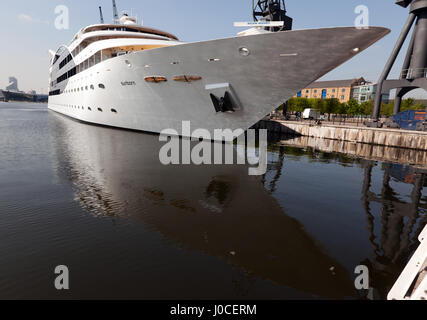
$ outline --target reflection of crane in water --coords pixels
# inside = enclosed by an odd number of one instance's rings
[[[404,167],[391,164],[384,164],[384,173],[382,184],[381,194],[377,195],[370,191],[372,179],[372,173],[375,163],[371,161],[363,161],[365,169],[364,180],[362,191],[362,202],[367,216],[369,236],[369,240],[374,249],[374,253],[373,262],[367,261],[361,262],[370,267],[373,277],[372,287],[381,289],[387,291],[391,288],[386,288],[387,284],[392,283],[396,280],[403,267],[406,263],[408,258],[417,245],[417,238],[427,221],[427,216],[420,216],[420,209],[427,209],[427,205],[421,203],[425,177],[425,172],[413,170],[402,179],[398,176],[406,169]],[[414,186],[410,196],[411,202],[409,203],[403,201],[397,197],[390,183],[392,177],[403,182],[410,182]],[[381,234],[378,242],[375,233],[375,217],[371,210],[371,203],[379,203],[381,206]]]
[[[266,174],[263,175],[262,179],[262,183],[270,193],[274,193],[277,189],[277,184],[282,176],[286,152],[285,146],[281,146],[273,147],[273,152],[271,152],[269,156],[271,159],[268,164]],[[268,140],[270,143],[274,141],[280,141],[281,136],[273,133],[268,133]],[[266,175],[272,172],[275,172],[269,184],[268,189],[266,186]]]
[[[380,296],[384,298],[406,264],[409,257],[418,245],[417,238],[427,222],[427,198],[422,198],[423,187],[427,186],[426,171],[389,163],[382,164],[383,175],[381,183],[381,193],[377,194],[371,191],[373,172],[376,162],[369,160],[358,160],[364,169],[364,180],[362,190],[362,205],[367,217],[367,228],[369,235],[369,241],[373,248],[373,260],[365,259],[361,264],[368,266],[371,272],[372,287],[380,289]],[[269,192],[274,193],[278,182],[283,174],[283,170],[286,154],[299,152],[282,146],[269,154],[270,161],[267,173],[263,179],[263,184]],[[392,187],[391,179],[409,185],[413,185],[409,198],[410,202],[405,202]],[[373,211],[375,203],[380,205],[379,217]],[[298,149],[301,155],[308,155],[309,151]],[[375,226],[382,229],[376,232]],[[327,155],[321,155],[322,159]]]

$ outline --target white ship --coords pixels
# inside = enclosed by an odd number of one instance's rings
[[[52,110],[83,122],[128,129],[157,133],[170,128],[185,136],[189,134],[181,131],[183,121],[190,121],[192,129],[203,128],[212,132],[216,129],[246,130],[294,95],[300,90],[364,50],[389,33],[389,29],[378,27],[363,29],[347,27],[275,32],[266,31],[258,27],[242,32],[237,37],[191,43],[180,42],[173,34],[139,25],[137,19],[125,14],[113,24],[103,23],[89,26],[79,31],[69,45],[63,45],[55,52],[51,51],[50,82],[48,107]]]

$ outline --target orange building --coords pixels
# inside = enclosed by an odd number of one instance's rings
[[[297,93],[294,97],[298,97],[312,99],[329,99],[336,98],[342,103],[348,102],[351,98],[353,89],[354,87],[367,83],[363,77],[358,79],[341,80],[331,81],[320,81],[314,82],[306,88]]]

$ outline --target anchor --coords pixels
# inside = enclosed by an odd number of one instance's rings
[[[230,93],[226,90],[224,97],[219,98],[213,94],[210,94],[210,96],[214,105],[215,109],[217,113],[220,112],[234,113],[235,111],[232,101]]]

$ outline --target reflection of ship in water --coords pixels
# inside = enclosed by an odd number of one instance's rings
[[[50,114],[51,131],[55,133],[54,147],[57,158],[57,171],[59,176],[71,181],[75,187],[76,196],[81,205],[96,216],[127,217],[140,219],[148,226],[183,248],[217,257],[244,270],[246,275],[269,281],[296,290],[304,295],[325,298],[357,297],[351,274],[338,262],[329,256],[304,229],[298,221],[286,215],[275,199],[265,190],[258,178],[248,177],[247,166],[164,166],[159,163],[158,154],[161,146],[156,136],[83,125],[55,114]]]
[[[388,292],[402,271],[408,260],[419,244],[417,238],[427,223],[427,198],[422,198],[422,189],[427,186],[426,169],[390,163],[382,163],[383,176],[381,194],[376,194],[371,191],[373,168],[378,165],[376,161],[368,160],[355,156],[353,152],[345,153],[345,146],[342,142],[329,140],[317,144],[323,147],[326,143],[333,153],[327,152],[323,148],[308,142],[319,141],[319,139],[290,138],[289,140],[283,140],[284,136],[278,137],[269,137],[282,143],[269,147],[275,156],[268,166],[267,173],[272,177],[268,182],[265,175],[263,182],[267,190],[273,193],[282,174],[286,156],[290,154],[308,157],[317,161],[337,161],[342,164],[357,164],[364,169],[364,180],[362,188],[362,204],[367,216],[367,227],[370,235],[369,240],[374,250],[373,255],[373,261],[366,259],[360,263],[368,266],[371,273],[371,285],[381,297],[386,297]],[[414,185],[408,202],[401,198],[393,189],[391,185],[391,180],[401,183]],[[392,148],[375,146],[375,154],[365,155],[370,159],[374,157],[386,157]],[[376,217],[371,208],[374,203],[381,205],[380,217]],[[381,233],[375,234],[375,223],[380,220]],[[419,159],[425,156],[424,152],[420,151],[415,158]],[[302,142],[301,147],[297,148],[295,140]],[[426,210],[423,214],[419,210]]]

